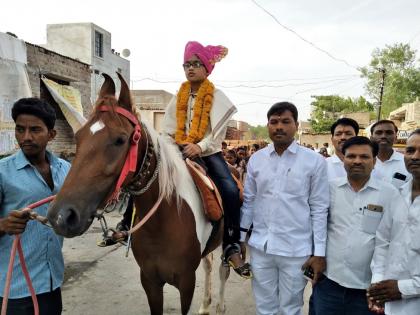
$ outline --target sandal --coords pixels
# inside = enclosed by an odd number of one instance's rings
[[[240,254],[241,253],[240,246],[237,244],[230,244],[224,249],[224,253],[222,257],[223,262],[227,265],[233,268],[234,271],[240,276],[245,279],[251,279],[253,276],[250,264],[249,263],[245,263],[242,265],[237,267],[230,258],[234,255],[236,254]]]

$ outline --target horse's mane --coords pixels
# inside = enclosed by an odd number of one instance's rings
[[[196,189],[188,171],[182,158],[182,155],[177,146],[169,136],[163,135],[159,135],[150,124],[148,121],[143,121],[143,123],[151,137],[155,147],[155,150],[159,150],[158,154],[160,155],[161,162],[159,172],[160,195],[170,201],[174,194],[178,203],[183,199],[191,205],[188,201],[193,197],[191,196]]]

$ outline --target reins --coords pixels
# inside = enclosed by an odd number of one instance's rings
[[[30,292],[34,307],[34,314],[39,315],[39,307],[38,302],[35,291],[33,287],[31,279],[26,265],[20,238],[20,234],[16,234],[14,239],[11,251],[8,268],[3,296],[2,307],[1,315],[6,315],[7,311],[7,307],[8,299],[10,291],[11,282],[13,271],[13,267],[16,254],[16,250],[18,253],[21,267]],[[51,196],[46,198],[32,204],[25,208],[33,209],[38,207],[53,200],[56,196]],[[46,225],[47,219],[39,215],[35,211],[29,214],[31,219],[36,220]]]

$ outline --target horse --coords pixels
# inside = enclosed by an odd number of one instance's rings
[[[143,226],[132,234],[132,251],[140,270],[140,279],[147,296],[151,315],[163,314],[163,286],[167,283],[176,287],[180,291],[181,313],[188,314],[194,293],[196,278],[195,273],[202,259],[205,272],[204,297],[198,314],[208,314],[211,301],[211,273],[213,257],[211,252],[221,244],[223,229],[223,220],[212,231],[212,224],[205,218],[200,197],[179,150],[173,140],[158,134],[147,123],[140,120],[126,82],[121,75],[117,73],[122,85],[118,100],[115,96],[115,84],[111,77],[103,73],[105,79],[91,115],[85,125],[75,133],[76,153],[70,170],[61,189],[48,210],[48,219],[57,234],[67,237],[74,237],[85,233],[102,207],[118,193],[120,187],[133,196],[136,210],[135,215],[135,224],[148,215],[153,207],[157,210]],[[217,314],[225,314],[224,292],[225,283],[229,275],[229,268],[221,263],[219,269],[220,280],[219,299],[217,306]],[[126,163],[131,164],[131,171],[126,170]],[[122,172],[127,174],[125,178],[120,177]]]

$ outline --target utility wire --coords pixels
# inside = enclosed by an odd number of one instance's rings
[[[257,89],[260,88],[275,88],[292,87],[296,87],[308,85],[316,85],[324,83],[339,81],[349,81],[354,80],[354,77],[357,77],[359,79],[358,75],[352,75],[352,76],[333,79],[324,80],[308,82],[296,83],[292,83],[277,85],[271,84],[249,85],[242,84],[236,85],[231,85],[231,86],[219,84],[216,83],[216,86],[228,89],[239,88]],[[133,82],[137,82],[146,81],[146,80],[161,84],[168,84],[179,83],[179,81],[164,81],[155,79],[153,78],[148,77],[135,80],[130,80]]]
[[[357,80],[358,79],[353,79],[353,80],[345,82],[341,82],[326,86],[317,88],[309,89],[298,91],[291,96],[293,97],[295,95],[302,94],[307,92],[311,92],[317,90],[329,88],[331,87],[340,85],[345,83],[349,83],[349,82]]]
[[[251,89],[264,88],[277,88],[290,87],[297,86],[312,85],[316,85],[324,83],[339,81],[347,81],[352,80],[354,79],[345,78],[342,78],[338,79],[334,79],[319,81],[312,82],[298,83],[291,83],[280,85],[270,85],[266,84],[258,85],[253,85],[255,86],[241,84],[232,86],[228,86],[224,85],[216,84],[217,86],[229,89],[232,88],[247,88]]]
[[[277,82],[300,81],[304,81],[317,80],[341,78],[358,76],[358,74],[345,74],[341,75],[335,75],[318,77],[304,78],[275,79],[269,80],[216,80],[213,82],[220,82],[231,83],[229,82],[238,83],[270,83]],[[148,77],[132,76],[131,81],[135,82],[147,80],[159,80],[160,82],[167,83],[178,83],[182,82],[183,78],[177,79],[179,80],[173,79],[161,80]]]
[[[341,62],[345,64],[350,67],[359,71],[360,67],[359,67],[352,65],[345,60],[334,56],[330,53],[324,49],[319,47],[314,43],[308,40],[302,36],[292,29],[283,24],[277,19],[275,15],[270,12],[262,6],[256,1],[255,0],[251,0],[254,4],[275,20],[275,22],[283,28],[292,33],[300,39],[313,47],[318,50],[325,54],[332,59],[336,61]]]

